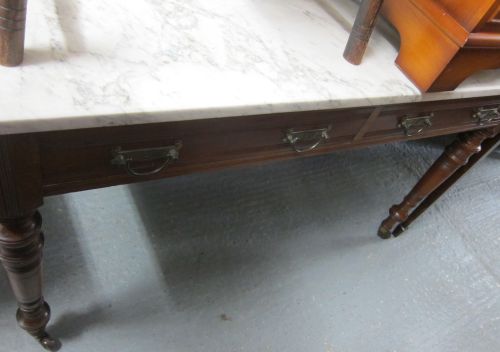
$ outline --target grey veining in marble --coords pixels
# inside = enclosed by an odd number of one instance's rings
[[[422,95],[393,63],[397,53],[397,40],[390,40],[391,36],[378,30],[374,35],[363,64],[356,68],[343,60],[342,52],[358,6],[349,0],[139,0],[37,0],[29,3],[25,64],[17,68],[0,68],[0,134],[217,117],[362,106],[498,94],[500,89],[500,71],[485,71],[470,78],[454,92]]]

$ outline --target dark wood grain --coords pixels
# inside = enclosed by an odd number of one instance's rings
[[[357,148],[384,143],[437,136],[483,128],[472,118],[478,106],[500,106],[500,97],[491,97],[412,104],[400,104],[369,108],[357,108],[326,111],[320,111],[200,120],[52,132],[37,134],[41,157],[44,195],[52,195],[74,191],[168,177],[235,166],[322,154],[337,150]],[[178,141],[183,142],[179,160],[158,174],[141,177],[132,177],[121,168],[111,165],[112,150],[119,146],[125,149],[136,149],[171,145]],[[331,126],[330,139],[311,152],[299,155],[283,140],[286,131],[291,128],[301,130],[327,127]],[[408,137],[400,125],[403,118],[426,115],[434,113],[432,126],[416,136]]]
[[[6,271],[13,292],[18,304],[17,319],[20,326],[39,340],[44,347],[52,350],[57,349],[58,343],[47,335],[45,328],[50,317],[50,310],[42,295],[42,254],[43,236],[41,232],[41,216],[36,210],[42,203],[42,179],[38,143],[34,135],[15,135],[13,136],[0,136],[0,259]]]
[[[33,135],[12,135],[10,136],[0,136],[0,218],[15,218],[28,214],[42,205],[42,177],[38,139]]]
[[[449,148],[443,159],[423,178],[419,187],[391,217],[383,226],[389,232],[407,217],[407,213],[466,161],[478,148],[482,140],[488,138],[500,120],[493,120],[482,125],[473,117],[479,107],[496,108],[500,107],[500,95],[490,97],[328,110],[171,122],[113,127],[105,127],[0,136],[0,258],[6,270],[19,307],[18,319],[21,326],[48,348],[56,349],[60,345],[47,335],[45,329],[51,313],[42,296],[42,247],[41,218],[37,211],[41,204],[44,196],[168,177],[196,172],[327,153],[335,150],[359,148],[376,144],[425,138],[459,132],[469,131],[462,141]],[[183,141],[179,159],[157,174],[146,176],[133,176],[123,167],[112,164],[113,152],[118,147],[129,150],[173,145],[178,141]],[[328,127],[330,138],[308,153],[297,153],[284,138],[288,129],[307,130]],[[404,119],[431,115],[433,124],[414,136],[407,136],[401,124]]]
[[[393,206],[390,210],[390,215],[382,223],[379,229],[379,237],[386,239],[392,235],[394,229],[408,219],[410,212],[414,209],[427,197],[449,178],[452,177],[455,172],[468,163],[469,159],[475,154],[481,152],[481,145],[486,139],[495,137],[500,131],[500,126],[489,128],[467,133],[461,134],[455,142],[448,146],[443,154],[430,168],[400,204]]]
[[[0,0],[0,65],[9,66],[17,66],[23,61],[24,51],[24,46],[26,19],[27,0]]]
[[[39,341],[44,348],[53,351],[59,349],[59,343],[48,335],[45,329],[50,317],[50,307],[44,300],[42,294],[42,258],[43,236],[41,232],[41,216],[37,211],[23,217],[12,219],[0,219],[0,259],[5,269],[10,285],[18,303],[17,320],[20,326]]]
[[[344,58],[349,62],[355,65],[360,65],[375,25],[375,21],[380,10],[383,0],[363,0],[361,4],[351,31],[349,37],[344,53]]]
[[[486,140],[481,144],[481,151],[471,157],[468,163],[459,169],[433,192],[421,202],[419,206],[413,210],[404,223],[398,226],[394,231],[393,235],[396,237],[398,236],[408,229],[410,225],[443,195],[457,182],[466,174],[480,161],[485,158],[497,148],[500,146],[500,134],[497,134],[497,136]]]

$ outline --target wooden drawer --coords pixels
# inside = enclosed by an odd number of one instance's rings
[[[341,141],[348,143],[368,118],[372,108],[353,111],[331,112],[327,111],[295,114],[278,114],[270,116],[259,116],[202,120],[93,129],[46,133],[39,136],[44,182],[48,194],[58,193],[60,186],[72,188],[71,184],[90,179],[95,180],[95,185],[106,185],[124,183],[175,175],[236,164],[295,156],[296,152],[283,140],[288,129],[309,130],[331,126],[329,141]],[[179,159],[155,175],[139,177],[132,176],[126,172],[125,168],[112,165],[113,152],[118,147],[124,150],[165,147],[173,145],[179,141],[183,144],[179,151]],[[64,172],[59,171],[64,167]]]
[[[465,100],[446,104],[442,102],[432,102],[424,104],[411,106],[397,106],[385,107],[374,123],[369,126],[364,137],[364,141],[373,141],[390,140],[400,137],[427,137],[446,134],[483,127],[496,124],[500,121],[496,119],[491,120],[487,114],[488,109],[492,109],[496,110],[500,105],[500,101],[493,99],[483,100],[480,105],[475,102]],[[481,110],[483,113],[479,114]]]
[[[472,117],[479,104],[466,101],[386,106],[382,108],[362,108],[315,112],[306,112],[177,122],[42,133],[38,136],[45,194],[50,195],[78,189],[93,188],[153,179],[236,165],[318,154],[341,149],[400,140],[422,138],[481,128]],[[146,155],[152,152],[150,148],[163,148],[177,143],[182,143],[179,153],[179,158],[160,171],[151,175],[134,176],[122,165],[116,165],[117,147],[122,151],[147,150]],[[407,133],[402,125],[406,118],[418,118],[432,114],[430,126],[426,126],[417,134]],[[131,169],[142,173],[155,170],[164,160],[136,161],[130,163]],[[481,100],[481,106],[499,106],[499,98]],[[318,142],[318,147],[300,154],[301,149],[307,150]],[[327,133],[328,139],[322,139],[321,133]],[[290,144],[296,136],[295,146]]]

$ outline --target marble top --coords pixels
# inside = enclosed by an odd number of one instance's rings
[[[471,77],[454,92],[421,94],[393,63],[397,54],[398,36],[379,27],[373,37],[362,66],[352,66],[343,60],[342,54],[358,5],[349,0],[37,0],[29,2],[25,62],[18,68],[0,68],[0,134],[118,125],[322,109],[326,109],[491,95],[500,94],[500,70],[485,71]]]

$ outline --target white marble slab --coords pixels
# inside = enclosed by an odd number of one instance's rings
[[[454,92],[422,95],[394,65],[397,42],[376,31],[363,64],[357,67],[344,62],[342,52],[358,6],[347,0],[30,0],[29,7],[25,64],[17,68],[0,68],[0,134],[167,121],[360,106],[500,94],[500,70],[486,71],[470,78]]]

